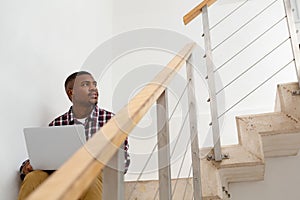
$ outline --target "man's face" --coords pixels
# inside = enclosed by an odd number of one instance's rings
[[[85,74],[84,75],[80,75],[76,77],[73,88],[71,97],[73,104],[75,104],[83,106],[87,106],[96,105],[98,101],[98,94],[97,83],[91,75]]]

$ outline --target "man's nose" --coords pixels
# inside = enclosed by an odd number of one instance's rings
[[[92,83],[89,89],[92,90],[97,90],[97,86],[93,84]]]

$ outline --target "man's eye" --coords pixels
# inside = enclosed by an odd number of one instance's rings
[[[81,85],[85,87],[90,85],[88,84],[90,83],[85,82],[81,84]]]

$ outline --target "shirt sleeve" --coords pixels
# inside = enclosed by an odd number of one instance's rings
[[[123,143],[124,153],[124,174],[126,174],[128,170],[130,163],[130,156],[128,152],[129,148],[128,136]],[[114,116],[115,116],[115,114],[110,112],[109,113],[107,116],[110,117],[107,120],[107,121]]]
[[[130,163],[130,156],[128,152],[129,147],[128,138],[126,138],[126,140],[124,142],[124,166],[125,164],[124,169],[124,174],[126,174],[128,170]]]
[[[130,163],[130,156],[128,152],[129,148],[129,146],[128,137],[127,137],[124,142],[123,144],[124,150],[124,174],[126,174],[128,170]],[[107,116],[109,116],[109,120],[111,118],[116,114],[113,113],[111,113]]]

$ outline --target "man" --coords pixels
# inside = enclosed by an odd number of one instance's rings
[[[83,71],[72,73],[65,81],[65,90],[73,105],[71,107],[69,111],[50,122],[49,126],[60,126],[67,125],[82,124],[85,128],[85,132],[87,140],[93,136],[97,130],[101,128],[106,122],[112,118],[113,113],[97,107],[98,100],[98,95],[97,83],[89,72]],[[51,174],[49,171],[33,170],[29,160],[25,160],[20,168],[21,175],[21,179],[24,179],[21,186],[18,200],[23,200]],[[87,200],[102,200],[102,177],[100,173],[88,190],[82,195],[80,199]],[[127,152],[128,148],[127,138],[124,143],[125,157],[125,174],[127,170],[130,162],[129,156]]]

